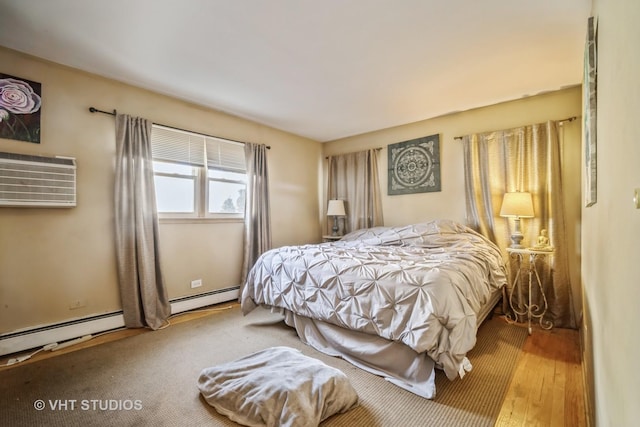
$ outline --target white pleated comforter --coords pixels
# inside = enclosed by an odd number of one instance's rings
[[[475,344],[477,328],[477,314],[494,291],[507,283],[502,257],[498,248],[484,237],[465,226],[448,220],[440,220],[400,227],[380,227],[352,232],[337,242],[283,247],[265,252],[250,271],[241,299],[243,313],[247,314],[259,305],[283,308],[303,316],[403,343],[419,353],[426,352],[451,380],[460,373],[467,353]]]

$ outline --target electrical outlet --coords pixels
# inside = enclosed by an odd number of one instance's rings
[[[77,299],[70,302],[69,307],[70,310],[78,309],[86,306],[86,300],[82,299]]]
[[[202,279],[191,280],[191,288],[195,288],[203,286],[202,285]]]

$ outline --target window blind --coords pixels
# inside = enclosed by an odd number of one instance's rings
[[[235,172],[246,172],[246,165],[244,149],[244,145],[240,143],[231,142],[216,138],[206,137],[206,149],[207,167],[213,169],[220,169]]]
[[[152,153],[154,160],[171,162],[197,166],[206,166],[212,169],[218,169],[237,172],[246,172],[244,148],[242,143],[235,142],[157,125],[153,125],[151,137]]]

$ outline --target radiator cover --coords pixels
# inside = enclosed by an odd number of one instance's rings
[[[12,153],[0,152],[0,206],[11,207],[76,207],[76,159],[64,157],[47,157]]]

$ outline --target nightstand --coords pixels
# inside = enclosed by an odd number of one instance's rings
[[[341,239],[341,238],[345,236],[339,235],[336,236],[332,235],[323,235],[322,237],[324,242],[336,241]]]
[[[531,321],[537,319],[542,329],[551,329],[554,324],[550,321],[544,320],[543,317],[548,308],[548,304],[540,278],[537,269],[536,262],[548,260],[553,254],[553,250],[520,249],[512,248],[507,248],[507,251],[511,257],[516,260],[518,270],[515,277],[509,296],[509,304],[512,310],[515,315],[513,320],[517,321],[518,316],[526,316],[528,323],[528,333],[532,333]],[[542,306],[532,303],[532,290],[537,286],[543,302]],[[523,301],[523,286],[528,286],[528,303]],[[517,292],[517,302],[514,306],[513,296]],[[529,259],[525,264],[525,258]]]

